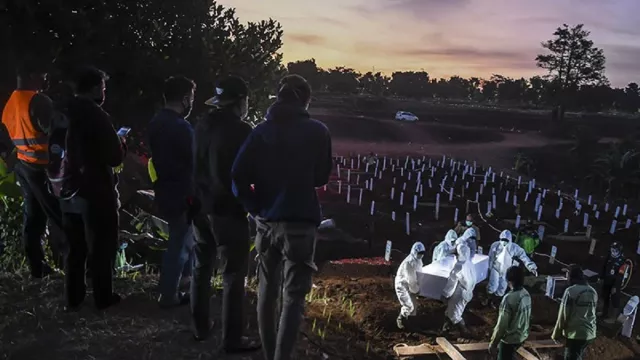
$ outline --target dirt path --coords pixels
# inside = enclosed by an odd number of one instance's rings
[[[502,133],[504,139],[497,142],[473,143],[459,144],[461,143],[448,144],[429,142],[416,143],[412,142],[401,143],[397,142],[384,142],[362,141],[337,138],[333,144],[334,152],[339,154],[358,153],[364,154],[371,152],[386,155],[429,155],[434,156],[445,155],[490,164],[497,168],[511,168],[518,148],[532,148],[550,145],[567,144],[571,143],[570,141],[546,139],[534,133]]]

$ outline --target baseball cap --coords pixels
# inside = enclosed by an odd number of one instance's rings
[[[241,78],[237,76],[230,76],[219,81],[216,85],[215,92],[216,92],[215,96],[205,101],[205,104],[211,106],[218,106],[227,104],[249,95],[249,89],[247,83]]]

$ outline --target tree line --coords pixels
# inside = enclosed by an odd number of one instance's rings
[[[624,88],[612,88],[604,73],[606,60],[602,49],[597,48],[589,38],[590,33],[581,25],[572,26],[564,25],[556,30],[552,39],[541,44],[546,53],[538,55],[535,60],[539,68],[547,70],[547,74],[527,78],[512,78],[496,74],[487,79],[475,77],[467,78],[452,75],[449,79],[433,78],[425,71],[397,71],[388,76],[378,72],[360,73],[353,69],[342,66],[323,70],[316,63],[315,58],[287,63],[287,72],[300,74],[309,80],[315,90],[343,94],[367,94],[375,96],[393,96],[418,99],[453,99],[483,102],[529,105],[539,107],[554,107],[558,109],[560,118],[565,109],[595,112],[610,110],[632,113],[637,113],[640,106],[640,90],[637,83],[631,82]]]

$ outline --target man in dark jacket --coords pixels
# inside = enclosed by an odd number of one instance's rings
[[[248,114],[248,96],[249,90],[244,80],[238,77],[229,77],[216,84],[216,96],[208,100],[205,104],[217,107],[197,124],[195,132],[196,136],[196,172],[197,194],[202,203],[201,213],[193,220],[199,235],[196,239],[194,277],[191,288],[191,306],[196,340],[204,340],[209,334],[211,326],[209,313],[210,283],[215,264],[216,247],[220,254],[223,283],[222,317],[223,347],[229,353],[259,350],[261,345],[252,344],[242,336],[244,327],[244,312],[245,278],[247,274],[250,245],[249,225],[246,212],[233,194],[230,174],[232,165],[240,148],[253,129],[250,125],[242,121]]]
[[[82,169],[78,192],[73,198],[61,201],[63,229],[68,240],[70,249],[65,268],[65,289],[67,310],[77,310],[83,302],[86,294],[85,269],[87,261],[90,266],[95,303],[97,308],[104,309],[120,302],[120,296],[113,293],[112,282],[115,258],[117,252],[119,220],[118,215],[119,200],[116,188],[117,178],[112,169],[123,162],[126,150],[123,139],[119,138],[113,127],[110,117],[101,107],[104,102],[107,76],[102,70],[89,67],[79,71],[75,79],[75,96],[70,101],[67,108],[69,121],[67,133],[67,152]]]
[[[603,306],[599,315],[607,318],[610,314],[610,304],[612,305],[614,311],[620,311],[620,296],[621,288],[626,270],[625,261],[622,250],[622,245],[615,241],[610,248],[610,254],[608,255],[603,268],[602,273],[603,284],[601,297],[603,301]],[[619,314],[615,313],[611,316],[615,317]]]
[[[189,295],[178,292],[181,278],[191,267],[190,260],[194,243],[192,220],[194,208],[197,208],[197,201],[194,195],[195,188],[194,183],[195,147],[194,131],[187,119],[192,109],[196,85],[193,81],[184,77],[171,77],[165,81],[164,88],[165,107],[155,115],[148,127],[150,149],[158,179],[154,184],[155,201],[161,216],[168,222],[169,230],[168,247],[164,254],[159,284],[160,297],[158,302],[163,308],[189,304]]]
[[[256,238],[256,248],[259,257],[258,274],[259,279],[258,308],[259,328],[266,360],[291,360],[304,308],[305,296],[311,289],[313,271],[317,270],[314,260],[317,227],[323,218],[315,188],[325,185],[328,181],[332,166],[331,138],[327,126],[310,118],[307,110],[311,96],[311,90],[305,79],[297,75],[289,75],[281,80],[276,102],[269,108],[265,121],[254,129],[240,150],[232,169],[233,191],[248,212],[254,216],[258,230]],[[275,318],[276,299],[283,293],[283,307],[280,320]],[[284,274],[284,287],[280,287],[282,274]]]

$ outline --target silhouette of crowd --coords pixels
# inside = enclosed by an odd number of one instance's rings
[[[211,280],[216,269],[221,274],[223,286],[221,327],[223,349],[229,353],[263,350],[266,359],[291,359],[304,309],[305,295],[311,290],[317,227],[323,218],[315,189],[326,184],[332,169],[331,137],[325,125],[310,118],[307,110],[311,99],[311,89],[306,80],[298,75],[287,75],[279,82],[276,99],[266,113],[265,120],[254,128],[246,122],[252,95],[247,84],[241,77],[227,76],[218,82],[212,97],[205,102],[210,110],[193,125],[190,121],[197,86],[195,81],[182,76],[166,78],[163,90],[164,107],[151,119],[146,131],[151,157],[149,164],[153,168],[155,204],[158,215],[168,223],[169,234],[161,265],[158,305],[164,309],[190,305],[194,339],[202,342],[210,336],[214,325],[210,315]],[[86,277],[90,274],[95,307],[102,310],[118,304],[122,297],[113,290],[114,263],[119,245],[119,213],[118,172],[113,170],[121,166],[127,153],[128,128],[115,129],[111,117],[103,108],[109,76],[95,67],[80,67],[67,82],[71,86],[56,88],[46,96],[47,74],[39,67],[27,62],[18,69],[16,89],[4,107],[2,121],[8,136],[2,143],[3,158],[13,148],[17,157],[14,170],[24,198],[23,244],[32,278],[43,278],[54,271],[47,263],[41,242],[47,227],[61,229],[61,236],[52,239],[65,272],[64,309],[70,312],[78,311],[84,304],[87,291]],[[245,337],[244,297],[251,245],[250,222],[257,228],[255,246],[258,256],[258,316],[260,340]],[[278,319],[276,302],[282,296],[282,308]]]

